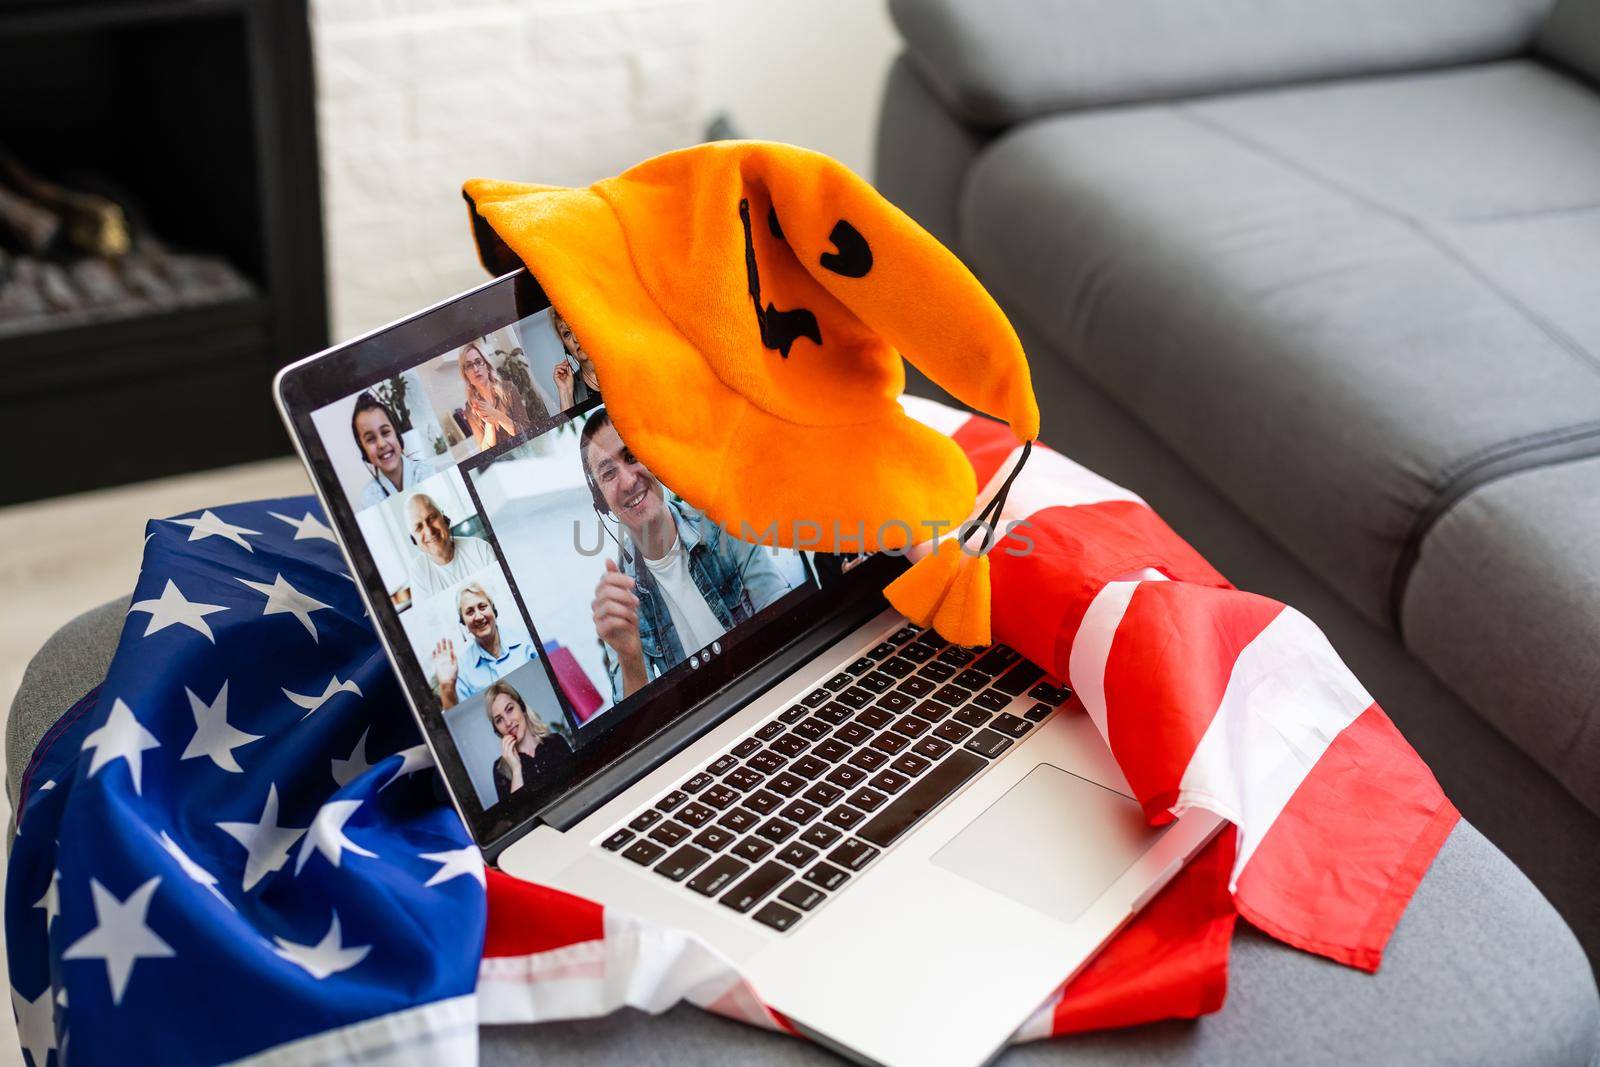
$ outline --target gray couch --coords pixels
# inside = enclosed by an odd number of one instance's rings
[[[876,179],[882,191],[961,253],[1014,319],[1029,351],[1044,414],[1044,438],[1142,493],[1237,584],[1293,602],[1317,620],[1432,767],[1461,811],[1535,881],[1600,961],[1600,0],[1282,0],[890,0],[905,46],[882,101]]]

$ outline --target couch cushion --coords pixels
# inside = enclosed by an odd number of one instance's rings
[[[1557,442],[1600,449],[1600,276],[1581,265],[1600,258],[1600,99],[1581,84],[1531,61],[1513,61],[1457,70],[1058,117],[1019,126],[981,152],[963,193],[961,247],[992,291],[1283,544],[1375,621],[1392,620],[1399,558],[1431,501],[1489,468],[1500,470]]]
[[[1600,86],[1600,0],[1559,0],[1538,33],[1536,48],[1543,55]]]
[[[1440,514],[1423,540],[1404,600],[1405,631],[1409,646],[1482,714],[1563,782],[1590,810],[1600,813],[1600,457],[1520,472],[1479,486]]]

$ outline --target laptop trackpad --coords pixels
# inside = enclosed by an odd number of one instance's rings
[[[1040,764],[931,857],[933,863],[1066,923],[1078,917],[1163,836],[1167,828],[1148,827],[1136,800],[1049,764]]]

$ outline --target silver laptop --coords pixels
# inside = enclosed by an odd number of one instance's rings
[[[891,555],[852,557],[760,547],[734,538],[656,479],[612,426],[586,354],[528,273],[517,272],[281,371],[276,398],[459,814],[488,859],[509,873],[694,933],[746,975],[763,1001],[813,1039],[858,1062],[918,1066],[982,1064],[1214,835],[1219,821],[1198,811],[1151,829],[1102,740],[1061,683],[1008,647],[957,648],[887,609],[880,590],[907,565]]]

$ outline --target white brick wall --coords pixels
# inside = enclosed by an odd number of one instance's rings
[[[464,178],[482,176],[573,185],[588,184],[647,156],[699,140],[703,123],[702,91],[708,11],[714,0],[312,0],[312,27],[317,69],[325,228],[334,338],[347,338],[483,281],[459,189]]]

